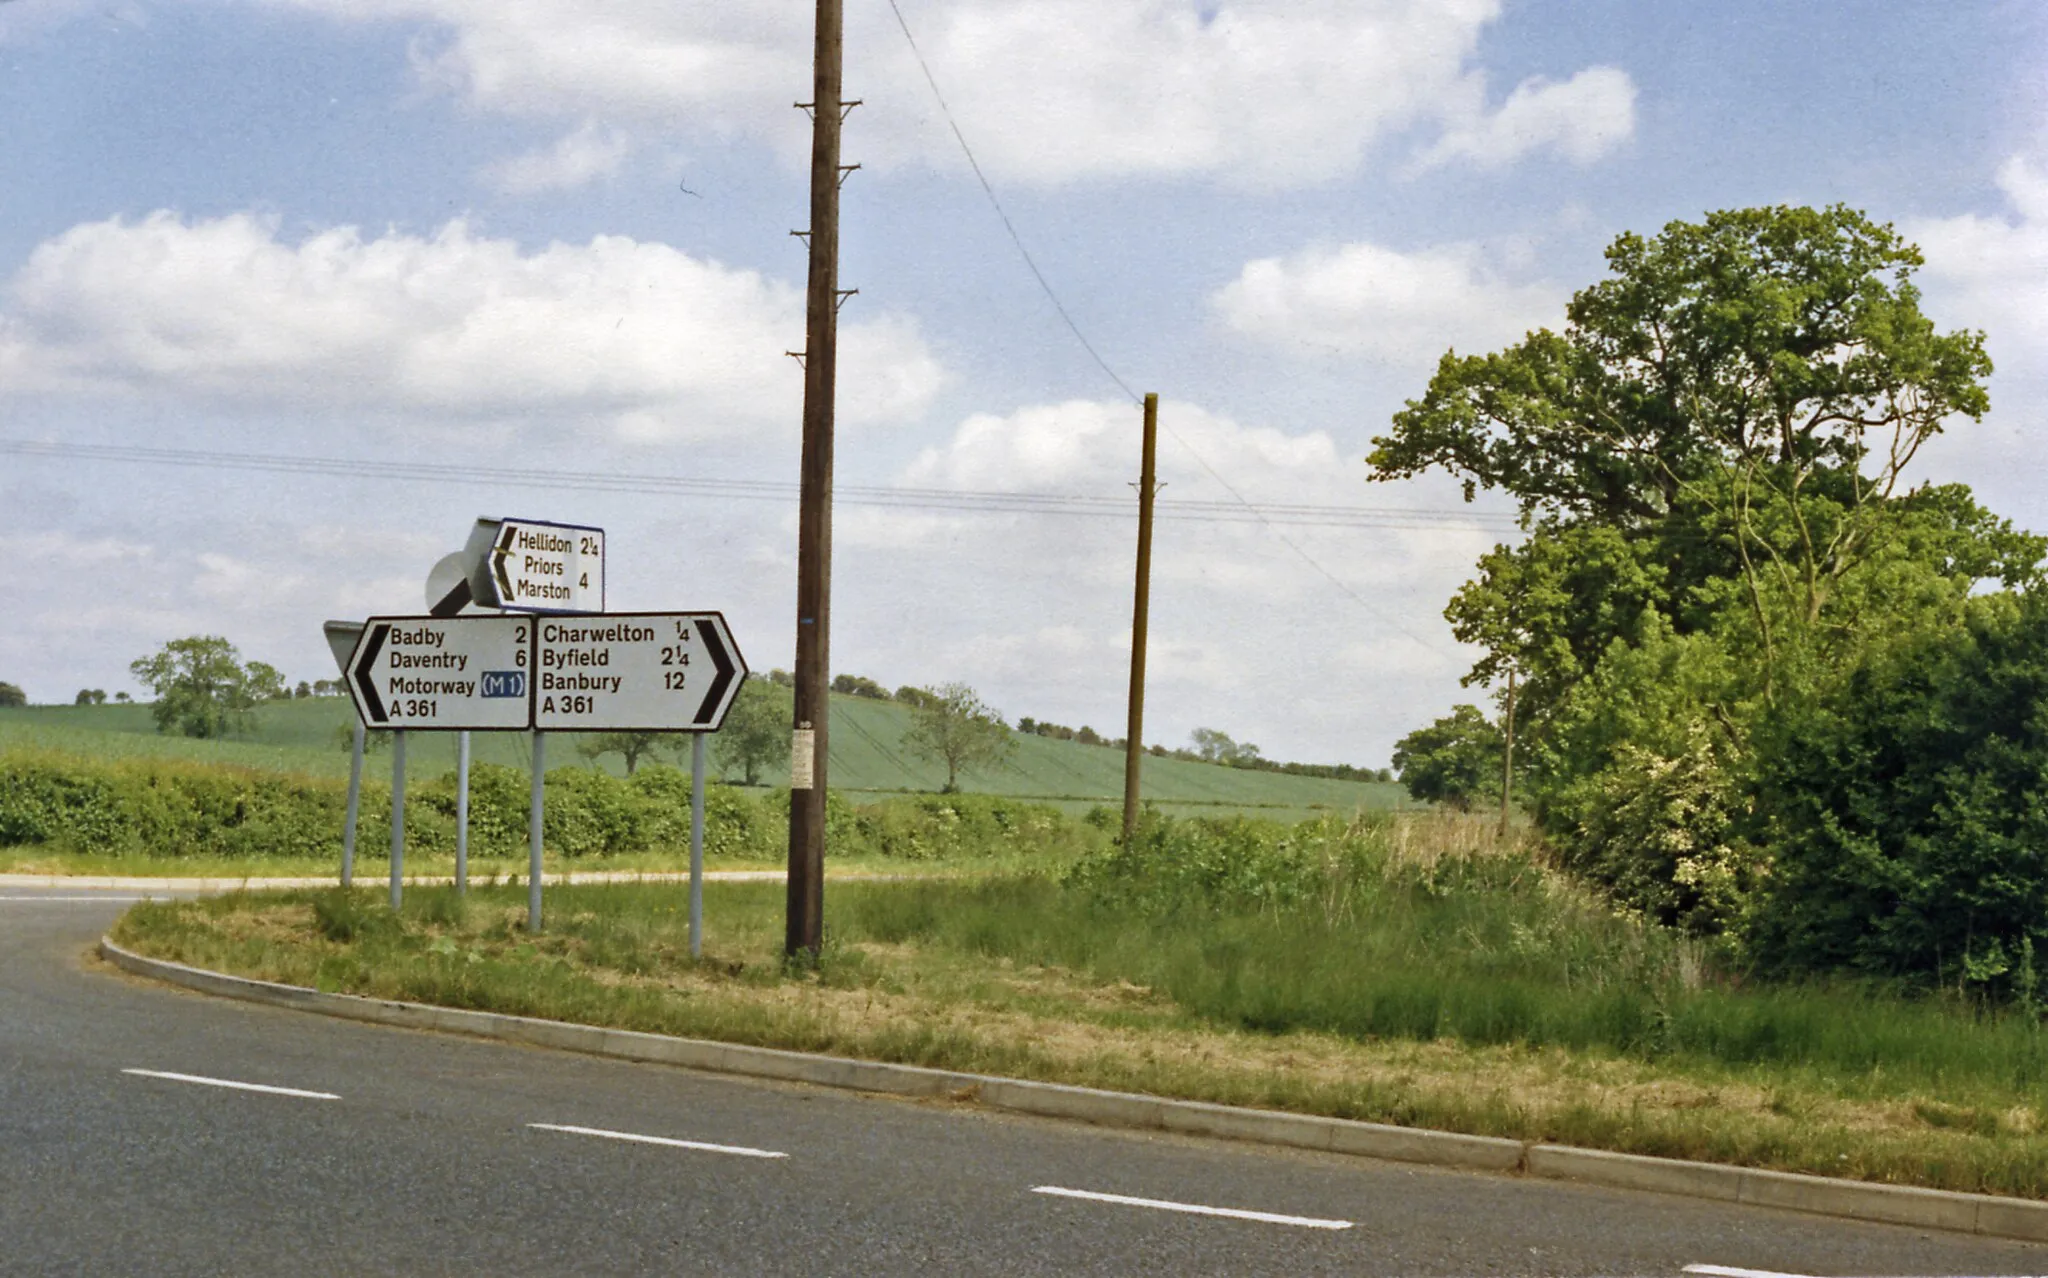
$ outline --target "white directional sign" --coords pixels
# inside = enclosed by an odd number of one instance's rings
[[[454,552],[437,561],[428,575],[426,586],[426,605],[429,614],[437,617],[479,615],[494,615],[501,610],[478,604],[475,600],[470,579],[470,556],[465,552]]]
[[[477,605],[523,611],[563,613],[600,613],[604,607],[604,533],[602,529],[529,520],[507,519],[500,521],[479,520],[479,533],[489,529],[487,546],[478,546],[480,561],[470,579]]]
[[[747,669],[720,613],[617,613],[593,617],[536,619],[533,727],[540,730],[654,731],[716,731],[744,682]]]
[[[526,730],[531,723],[532,618],[480,616],[456,617],[371,617],[364,626],[345,671],[348,690],[364,723],[373,728],[461,730]]]

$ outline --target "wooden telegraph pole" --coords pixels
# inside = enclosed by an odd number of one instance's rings
[[[842,102],[842,0],[817,0],[814,63],[814,92],[808,108],[813,122],[806,352],[802,437],[795,674],[785,953],[818,953],[822,944],[822,896],[829,699],[829,625],[832,485],[837,310],[841,297],[837,284],[841,125],[850,103]]]
[[[1145,394],[1143,428],[1136,577],[1126,743],[1126,759],[1122,837],[1127,846],[1134,834],[1140,802],[1140,776],[1143,753],[1142,732],[1149,597],[1149,580],[1156,467],[1157,394]]]
[[[1503,719],[1504,733],[1502,768],[1500,819],[1500,832],[1504,837],[1509,830],[1512,799],[1512,776],[1515,724],[1516,669],[1512,664],[1509,668]]]

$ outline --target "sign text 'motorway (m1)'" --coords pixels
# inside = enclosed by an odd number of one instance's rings
[[[348,662],[345,681],[364,724],[376,728],[446,730],[526,730],[531,724],[532,619],[524,617],[478,616],[370,617]]]
[[[536,619],[533,726],[542,730],[649,731],[716,731],[743,684],[747,668],[719,612],[696,613],[615,613],[583,617],[543,617]]]

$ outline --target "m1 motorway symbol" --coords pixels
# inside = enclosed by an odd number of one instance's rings
[[[575,618],[542,617],[535,620],[533,726],[538,730],[651,731],[713,732],[719,728],[744,682],[748,670],[720,612],[688,613],[617,613]]]
[[[531,724],[532,618],[485,616],[436,617],[370,617],[350,657],[344,680],[364,724],[374,728],[449,730],[526,730]]]
[[[604,533],[602,529],[529,520],[478,521],[477,532],[490,539],[480,546],[481,537],[473,537],[472,546],[478,553],[470,579],[475,603],[488,607],[545,613],[598,613],[604,610]]]

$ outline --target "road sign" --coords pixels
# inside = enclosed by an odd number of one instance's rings
[[[469,551],[474,555],[469,579],[476,604],[490,607],[544,613],[598,613],[604,610],[604,533],[602,529],[522,519],[479,520]]]
[[[361,719],[372,728],[463,730],[526,730],[531,720],[532,618],[491,616],[459,617],[406,616],[369,618],[350,658],[345,679]]]
[[[345,679],[348,673],[351,657],[364,629],[364,623],[339,620],[330,620],[323,623],[323,633],[335,658],[340,673]]]
[[[475,600],[471,583],[471,558],[467,552],[454,552],[437,561],[430,571],[426,585],[426,606],[429,614],[438,617],[476,615],[497,615],[500,610],[480,604]]]
[[[536,618],[533,725],[537,730],[656,731],[708,732],[718,729],[745,679],[747,669],[721,614],[715,613],[623,613],[584,618]]]

